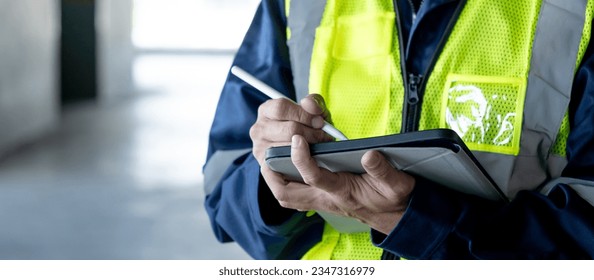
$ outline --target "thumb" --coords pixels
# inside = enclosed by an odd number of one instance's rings
[[[361,159],[361,163],[363,167],[370,176],[384,182],[398,179],[399,171],[395,169],[381,153],[377,151],[370,151],[365,153]]]
[[[307,96],[300,101],[300,103],[304,110],[313,115],[318,115],[322,117],[331,124],[332,122],[331,115],[322,96],[318,94],[312,93]]]

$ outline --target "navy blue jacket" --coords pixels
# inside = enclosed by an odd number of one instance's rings
[[[535,191],[521,191],[511,203],[496,203],[452,191],[424,180],[419,179],[404,217],[396,228],[387,236],[372,230],[372,239],[375,245],[389,252],[411,259],[521,259],[594,258],[594,208],[566,185],[558,185],[547,197]],[[222,242],[236,241],[255,259],[298,259],[321,239],[323,220],[318,216],[307,217],[304,213],[282,208],[274,198],[259,173],[259,165],[251,153],[247,153],[233,162],[212,193],[206,196],[205,205],[216,237]],[[237,54],[234,63],[291,98],[295,98],[286,39],[286,20],[283,0],[263,0]],[[562,175],[594,181],[594,44],[590,44],[575,77],[569,112],[571,129],[567,145],[568,165]],[[223,88],[210,134],[208,159],[217,151],[250,148],[249,128],[256,120],[257,108],[267,98],[230,74]],[[407,69],[423,73],[458,0],[425,1],[414,24],[410,16],[403,17],[402,27],[407,46],[406,57]],[[408,0],[396,0],[402,13],[409,15]]]

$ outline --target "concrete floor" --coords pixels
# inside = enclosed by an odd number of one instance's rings
[[[139,92],[116,104],[82,104],[65,109],[60,126],[44,139],[0,161],[0,259],[250,259],[236,244],[220,244],[213,236],[204,210],[201,169],[206,155],[207,135],[223,80],[231,61],[231,56],[144,56],[138,58],[135,65],[135,79]]]

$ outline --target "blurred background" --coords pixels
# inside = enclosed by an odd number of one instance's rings
[[[220,91],[235,52],[260,1],[251,0],[0,0],[0,259],[250,259],[236,244],[220,244],[213,236],[203,205],[202,166],[205,162],[208,132]]]

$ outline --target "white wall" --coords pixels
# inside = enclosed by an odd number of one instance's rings
[[[54,127],[58,117],[58,91],[59,19],[59,0],[0,0],[0,156],[19,145],[31,141]]]

